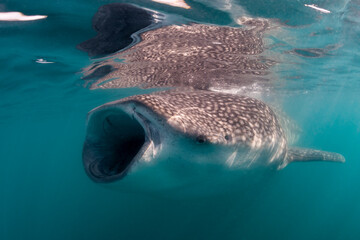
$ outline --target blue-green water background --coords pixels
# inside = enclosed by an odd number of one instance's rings
[[[48,15],[48,19],[29,22],[0,22],[0,213],[0,239],[187,239],[360,239],[360,121],[359,72],[360,60],[359,1],[316,1],[266,0],[246,1],[242,0],[226,1],[234,4],[230,10],[224,9],[222,1],[186,1],[193,9],[187,10],[141,0],[131,2],[167,14],[175,14],[197,22],[234,26],[237,12],[232,10],[240,6],[251,16],[273,18],[289,25],[281,25],[265,38],[270,42],[267,52],[279,62],[273,70],[277,79],[273,91],[285,112],[298,124],[301,130],[297,145],[342,153],[346,158],[346,164],[320,163],[302,163],[292,164],[260,184],[255,184],[241,191],[236,191],[243,183],[234,182],[226,194],[201,197],[201,192],[194,198],[168,198],[166,192],[148,193],[123,191],[115,185],[94,184],[86,175],[82,167],[81,153],[85,132],[86,113],[91,109],[106,102],[145,91],[140,89],[102,90],[91,90],[84,88],[81,78],[81,69],[91,63],[89,57],[74,46],[95,35],[91,27],[91,18],[99,6],[111,2],[100,0],[79,0],[47,1],[5,0],[0,3],[0,11],[19,11],[29,15],[43,14]],[[318,58],[313,58],[292,54],[295,48],[331,49]],[[313,3],[330,10],[332,14],[326,14],[304,6]],[[39,64],[34,61],[40,57],[55,63],[51,64]]]

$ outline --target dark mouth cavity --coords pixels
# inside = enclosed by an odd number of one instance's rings
[[[110,182],[121,178],[126,175],[127,171],[133,163],[136,156],[147,143],[145,132],[140,123],[119,109],[114,110],[103,110],[99,112],[95,112],[91,117],[88,124],[87,135],[83,150],[83,160],[87,174],[96,182]]]

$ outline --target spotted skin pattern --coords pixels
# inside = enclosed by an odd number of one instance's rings
[[[199,138],[203,141],[216,144],[233,145],[240,144],[255,148],[260,148],[263,144],[284,139],[282,130],[274,113],[267,105],[260,101],[246,96],[240,96],[229,94],[199,90],[193,91],[188,90],[186,91],[169,91],[153,93],[153,94],[133,96],[117,101],[116,104],[132,102],[144,106],[152,111],[173,128],[182,133],[194,138]]]
[[[269,74],[269,69],[276,62],[261,55],[264,51],[263,40],[263,34],[268,28],[268,22],[259,20],[246,20],[243,28],[224,27],[200,24],[180,25],[167,26],[141,33],[141,42],[126,50],[117,53],[103,60],[94,63],[84,70],[84,80],[89,83],[91,89],[102,88],[122,88],[139,86],[143,88],[164,87],[191,87],[206,90],[212,87],[241,86],[263,81],[268,82],[265,76]]]

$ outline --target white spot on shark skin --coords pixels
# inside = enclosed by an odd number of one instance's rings
[[[180,127],[181,126],[182,131],[185,132],[186,132],[186,127],[182,121],[182,120],[184,117],[184,115],[179,113],[179,114],[172,116],[167,120],[167,123],[171,125],[176,125]]]
[[[315,6],[317,5],[311,4],[304,4],[304,6],[309,7],[318,11],[323,12],[321,13],[326,13],[326,14],[331,13],[331,11]]]
[[[257,150],[261,148],[262,146],[263,148],[263,142],[261,138],[262,137],[257,136],[257,134],[255,134],[253,140],[250,145],[252,149],[256,149]],[[253,126],[250,127],[253,129]]]
[[[151,0],[154,2],[165,4],[176,7],[180,7],[186,9],[190,9],[191,7],[183,0]]]
[[[0,21],[30,21],[39,20],[47,18],[47,16],[45,15],[31,15],[27,16],[20,12],[0,12]]]

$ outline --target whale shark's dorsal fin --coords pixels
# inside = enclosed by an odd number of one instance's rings
[[[290,147],[289,147],[287,151],[287,152],[286,162],[290,163],[293,162],[297,162],[318,161],[324,161],[341,162],[345,162],[345,157],[340,154],[336,153],[317,150],[304,148]]]

